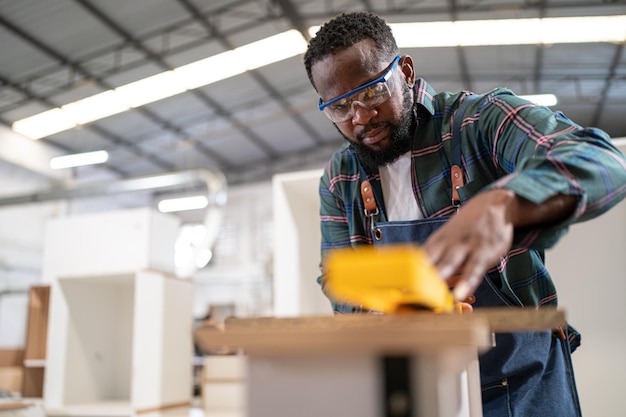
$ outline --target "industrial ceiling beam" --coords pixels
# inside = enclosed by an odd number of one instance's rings
[[[623,42],[615,46],[615,50],[612,62],[605,80],[604,85],[600,94],[599,100],[592,118],[591,123],[592,126],[597,126],[600,124],[600,120],[603,113],[611,86],[616,77],[617,70],[620,64],[622,55],[623,54],[625,42]]]
[[[88,71],[53,48],[0,16],[0,24],[13,33],[32,45],[34,48],[43,52],[47,55],[62,63],[69,66],[86,78],[92,80],[106,90],[112,87],[102,80],[94,76]],[[136,149],[133,143],[126,140],[119,136],[100,127],[97,130],[99,135],[106,133],[105,137],[109,140],[113,140],[118,143],[122,143],[130,149]],[[156,155],[145,152],[141,156],[146,158],[160,168],[167,170],[173,170],[174,166]],[[96,130],[95,125],[91,124],[84,126],[89,129]],[[43,104],[50,105],[48,100]],[[58,107],[57,104],[52,107]],[[30,95],[35,96],[31,92]]]
[[[308,32],[308,26],[305,20],[301,15],[291,0],[273,0],[275,4],[279,6],[283,13],[283,14],[294,28],[299,31],[302,35],[308,42],[312,38]]]
[[[148,48],[141,42],[135,38],[125,29],[90,2],[86,0],[75,0],[89,12],[100,20],[106,26],[115,33],[158,65],[164,70],[169,71],[174,68],[165,61],[162,56],[157,54]],[[150,111],[145,107],[135,109],[140,111],[158,126],[167,131],[174,133],[180,140],[190,136],[181,126],[177,126],[154,113]],[[230,164],[225,158],[210,150],[204,147],[198,147],[196,148],[208,158],[218,163],[220,168],[229,168]],[[206,103],[209,101],[205,94],[195,89],[193,93]],[[210,102],[209,106],[214,108]]]
[[[457,58],[459,65],[459,70],[462,82],[464,88],[468,90],[473,91],[471,78],[469,72],[465,50],[462,46],[457,46],[455,49],[457,54]],[[454,21],[458,20],[458,6],[456,0],[448,0],[448,10],[451,17],[451,21],[455,22]]]
[[[314,143],[318,144],[322,143],[322,139],[316,131],[299,113],[295,111],[291,105],[275,87],[257,70],[248,70],[247,72],[268,94],[271,98],[278,102],[283,110],[292,117],[295,122],[307,135]],[[231,50],[236,47],[221,31],[206,18],[202,15],[200,11],[193,3],[188,0],[178,0],[196,20],[206,29],[208,33],[215,37],[226,50]],[[295,16],[294,19],[299,20]],[[274,154],[273,157],[278,156]],[[257,140],[261,140],[259,137]]]

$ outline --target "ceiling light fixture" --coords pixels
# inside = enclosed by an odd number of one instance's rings
[[[158,204],[158,210],[164,213],[200,209],[207,207],[209,202],[207,197],[202,195],[194,196],[168,199],[161,200]]]
[[[81,166],[98,164],[106,162],[108,159],[108,152],[103,150],[88,152],[55,157],[50,159],[50,169],[61,169]]]
[[[121,86],[113,90],[107,91],[14,122],[11,128],[16,132],[32,139],[38,139],[134,108],[138,107],[228,78],[255,69],[304,53],[307,46],[306,40],[298,31],[294,29],[198,61]]]
[[[422,22],[400,23],[390,25],[400,48],[434,47],[513,45],[579,43],[608,42],[622,43],[626,38],[626,16],[621,14],[616,16],[597,16],[486,20],[435,22]]]
[[[32,139],[37,139],[106,117],[212,83],[301,54],[306,50],[307,44],[302,35],[294,29],[162,73],[107,91],[16,121],[11,125],[14,131]],[[418,22],[390,24],[400,48],[471,46],[607,42],[624,42],[626,38],[626,15],[553,18],[481,20],[446,22]],[[308,29],[312,36],[319,30],[319,25]]]

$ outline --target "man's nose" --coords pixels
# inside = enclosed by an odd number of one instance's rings
[[[355,101],[351,104],[353,116],[352,119],[352,123],[356,125],[363,124],[367,124],[377,113],[376,108],[369,109],[361,103],[357,101]]]

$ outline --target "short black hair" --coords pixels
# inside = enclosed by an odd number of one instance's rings
[[[312,66],[327,56],[349,47],[363,40],[371,39],[384,56],[390,59],[398,53],[398,48],[390,27],[382,18],[369,12],[353,12],[351,13],[343,13],[324,24],[310,41],[304,57],[304,64],[311,84],[315,87],[312,77]]]

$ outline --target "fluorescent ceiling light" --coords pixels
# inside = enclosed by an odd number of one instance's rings
[[[308,44],[300,33],[294,29],[269,37],[217,55],[116,88],[77,101],[15,122],[11,127],[14,131],[32,139],[37,139],[128,110],[138,107],[197,88],[252,70],[304,53]]]
[[[23,119],[17,121],[12,124],[12,128],[14,131],[32,139],[38,139],[47,136],[51,134],[70,129],[78,125],[70,116],[59,108],[55,108]]]
[[[558,102],[557,97],[553,94],[536,94],[534,95],[520,95],[520,97],[537,104],[545,106],[555,106]]]
[[[63,106],[60,108],[66,118],[73,121],[76,125],[80,125],[128,110],[129,106],[120,100],[119,94],[115,91],[105,91],[105,92],[94,95]]]
[[[14,131],[32,139],[37,139],[159,100],[193,89],[208,85],[221,80],[304,53],[308,44],[297,30],[290,30],[214,56],[107,91],[81,100],[16,121],[12,126]],[[626,16],[592,16],[586,17],[529,19],[480,20],[472,21],[399,23],[390,25],[400,48],[540,44],[603,42],[624,42],[626,38]],[[309,32],[313,35],[319,30],[319,26],[309,28]]]
[[[80,166],[97,164],[106,162],[108,159],[108,151],[101,150],[97,151],[75,154],[67,155],[55,157],[50,160],[50,165],[51,169],[61,169]]]
[[[207,196],[191,196],[187,197],[168,199],[162,200],[158,203],[158,207],[159,211],[164,212],[170,212],[183,211],[197,209],[201,209],[207,207],[209,202]]]
[[[391,24],[392,30],[400,48],[500,45],[552,44],[573,43],[612,42],[620,43],[626,40],[626,16],[587,16],[585,17],[574,17],[486,20],[443,22],[423,22]]]
[[[596,16],[572,17],[481,20],[425,22],[414,22],[390,24],[399,48],[443,47],[499,45],[553,44],[570,43],[585,43],[604,42],[623,43],[626,39],[626,16],[621,14],[616,16]],[[310,28],[309,32],[313,37],[320,27],[317,26]]]
[[[114,90],[119,96],[120,101],[133,108],[139,107],[159,100],[179,94],[187,90],[182,81],[176,75],[173,71],[167,71],[162,73],[119,87]]]

